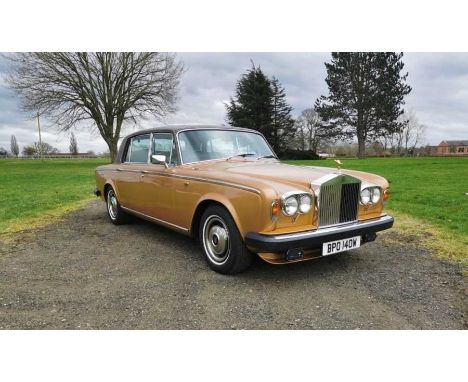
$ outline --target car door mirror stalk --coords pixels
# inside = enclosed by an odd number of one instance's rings
[[[151,158],[151,163],[156,164],[162,164],[167,168],[169,167],[167,163],[166,162],[166,156],[164,155],[152,155]]]

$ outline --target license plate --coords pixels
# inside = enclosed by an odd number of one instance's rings
[[[324,243],[323,242],[322,251],[322,255],[325,256],[337,253],[346,251],[360,247],[360,242],[361,236],[357,236],[350,238]]]

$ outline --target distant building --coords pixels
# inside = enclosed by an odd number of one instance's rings
[[[442,141],[437,147],[436,155],[446,156],[453,155],[457,156],[468,155],[468,140],[448,140],[446,141]]]
[[[334,158],[336,155],[335,154],[325,153],[318,153],[318,156],[321,158]]]

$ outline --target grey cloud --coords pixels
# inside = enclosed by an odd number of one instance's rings
[[[225,104],[234,93],[236,80],[251,67],[250,59],[261,66],[267,75],[277,77],[286,89],[288,100],[294,109],[293,113],[296,117],[304,109],[313,105],[316,98],[327,91],[324,79],[326,74],[324,63],[330,59],[330,53],[179,53],[179,57],[185,64],[187,69],[181,81],[178,112],[159,121],[149,119],[141,122],[139,126],[127,126],[125,133],[143,127],[157,126],[163,123],[225,123]],[[405,68],[409,73],[408,81],[414,90],[407,98],[406,108],[414,110],[421,122],[427,125],[426,143],[436,144],[445,139],[468,139],[468,54],[460,53],[409,53],[404,56]],[[21,146],[37,140],[36,121],[20,111],[18,102],[13,93],[5,87],[4,83],[0,80],[0,145],[9,148],[9,139],[11,134],[15,134]],[[100,135],[85,128],[75,132],[81,151],[102,151],[107,148]],[[55,127],[43,120],[44,140],[64,151],[68,150],[68,133],[58,133]],[[0,56],[0,72],[6,69],[4,59]]]

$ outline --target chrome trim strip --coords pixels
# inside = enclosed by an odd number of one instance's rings
[[[391,221],[393,219],[390,215],[385,215],[375,219],[371,219],[350,224],[344,224],[337,226],[323,228],[319,228],[315,230],[291,234],[275,235],[269,236],[275,240],[292,239],[306,237],[312,237],[318,234],[334,233],[342,231],[346,231],[350,229],[357,228],[365,228],[374,225],[376,222],[383,223]]]
[[[132,169],[128,169],[120,167],[114,170],[117,170],[115,171],[122,172],[128,172],[137,173],[141,173],[141,170]],[[143,163],[138,163],[141,164],[145,164]],[[113,170],[108,170],[111,171]]]
[[[233,183],[216,180],[204,178],[200,178],[188,176],[179,175],[175,174],[170,174],[168,175],[176,177],[178,178],[191,180],[209,183],[227,186],[244,190],[252,192],[260,195],[261,193],[259,190],[251,187],[240,185]]]
[[[251,187],[223,181],[211,179],[194,177],[190,176],[169,173],[149,171],[144,174],[151,175],[171,177],[179,178],[180,179],[191,180],[208,183],[226,186],[236,188],[255,193],[259,195],[262,193],[259,190]],[[141,170],[127,170],[123,169],[122,171],[129,171],[134,172],[141,173]],[[305,193],[307,192],[302,192]]]
[[[214,184],[235,188],[255,193],[256,194],[261,195],[260,190],[251,187],[233,183],[212,179],[195,177],[162,172],[148,171],[144,174],[150,175],[163,176],[196,181]],[[115,169],[103,170],[101,171],[114,171],[123,172],[142,173],[142,170],[127,169],[123,168]],[[306,191],[301,193],[307,193]]]
[[[257,189],[251,187],[223,181],[211,179],[194,177],[182,175],[172,174],[167,174],[168,176],[172,176],[177,178],[191,180],[197,181],[214,184],[241,189],[247,191],[255,193],[259,195],[262,193]]]
[[[185,228],[169,222],[156,218],[150,216],[140,212],[131,209],[123,206],[120,207],[126,211],[146,219],[149,220],[153,221],[160,224],[165,225],[188,233],[190,229]]]

